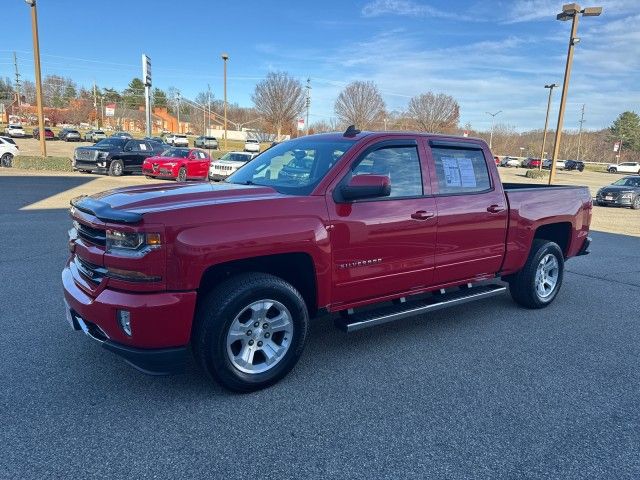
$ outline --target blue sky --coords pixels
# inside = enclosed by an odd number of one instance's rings
[[[162,88],[177,87],[184,96],[192,98],[210,84],[215,97],[222,98],[222,51],[229,52],[228,100],[249,107],[254,86],[269,70],[284,70],[304,81],[309,76],[312,82],[312,121],[332,118],[334,100],[344,84],[360,79],[376,81],[390,110],[403,110],[411,96],[428,91],[453,95],[461,106],[461,125],[469,121],[475,129],[489,129],[491,119],[485,112],[502,110],[496,121],[523,130],[543,127],[546,104],[545,83],[562,83],[570,23],[554,20],[563,2],[544,0],[481,1],[368,0],[350,1],[224,1],[114,0],[38,0],[43,75],[54,73],[71,77],[79,84],[89,86],[95,80],[99,85],[123,89],[133,76],[141,76],[140,55],[146,53],[152,58],[154,85]],[[604,0],[595,4],[604,6],[603,16],[581,19],[564,128],[577,130],[580,107],[585,103],[585,128],[595,129],[608,126],[622,110],[640,110],[640,0]],[[29,9],[23,0],[3,0],[3,41],[0,47],[0,76],[14,76],[12,52],[16,50],[23,78],[33,79],[33,63]],[[558,88],[554,97],[556,107],[561,93]]]

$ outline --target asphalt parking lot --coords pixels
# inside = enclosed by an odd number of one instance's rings
[[[60,272],[67,256],[68,192],[79,193],[124,184],[132,179],[111,179],[89,175],[17,175],[5,172],[0,177],[0,358],[2,367],[0,397],[0,478],[177,478],[190,477],[219,478],[575,478],[632,479],[640,476],[640,237],[594,230],[591,255],[569,261],[563,289],[551,307],[538,311],[521,310],[505,296],[347,335],[335,330],[329,317],[313,322],[310,341],[300,363],[288,377],[274,387],[254,394],[234,395],[222,390],[192,364],[182,376],[150,377],[140,374],[78,332],[72,332],[64,317]],[[626,224],[640,225],[638,212],[619,210]]]

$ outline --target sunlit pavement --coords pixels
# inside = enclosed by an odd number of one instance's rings
[[[519,309],[507,295],[348,335],[336,330],[328,317],[313,321],[308,345],[295,371],[274,387],[254,394],[235,395],[224,392],[191,363],[183,376],[151,377],[142,375],[80,333],[71,331],[64,317],[60,272],[67,257],[68,197],[80,193],[149,180],[139,177],[116,179],[83,175],[11,176],[0,174],[0,426],[0,478],[336,478],[548,478],[631,479],[640,477],[640,274],[640,238],[595,232],[591,255],[569,261],[562,291],[552,307],[534,311]]]

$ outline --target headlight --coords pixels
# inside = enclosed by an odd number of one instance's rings
[[[119,249],[136,250],[144,244],[145,238],[144,233],[128,233],[115,230],[106,230],[106,247],[107,251],[114,249]]]
[[[101,159],[107,158],[108,154],[108,152],[106,152],[100,151],[102,152],[98,152],[98,158]]]
[[[120,253],[129,254],[143,255],[147,253],[149,249],[157,248],[161,246],[160,233],[124,232],[110,229],[106,231],[106,251],[112,253],[119,250]]]
[[[602,191],[600,188],[597,192],[596,196],[599,197],[603,196],[602,195]]]
[[[621,195],[621,197],[624,199],[631,199],[633,195],[633,193],[631,192],[626,192]]]

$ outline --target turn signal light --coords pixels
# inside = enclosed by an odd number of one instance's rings
[[[158,233],[147,233],[146,236],[146,245],[149,246],[159,246],[161,245],[161,241],[160,234]]]

